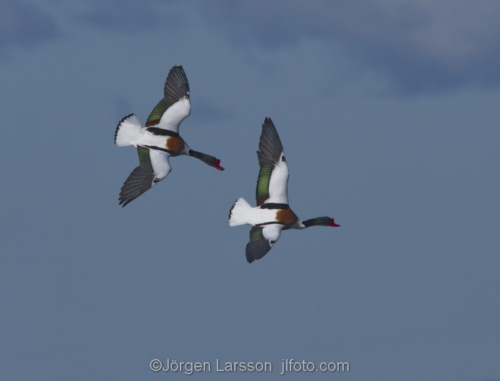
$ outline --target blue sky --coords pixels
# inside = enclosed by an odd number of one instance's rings
[[[3,171],[1,199],[0,334],[1,380],[132,380],[185,379],[185,373],[155,373],[148,368],[152,359],[210,362],[213,370],[191,376],[205,380],[291,379],[500,381],[499,329],[499,164],[500,3],[492,1],[307,1],[107,1],[0,1],[0,108],[3,121],[0,136]],[[221,158],[222,173],[188,157],[172,158],[172,171],[165,180],[123,209],[117,205],[119,189],[138,161],[134,149],[113,146],[115,124],[125,115],[136,112],[143,121],[160,98],[167,73],[173,65],[183,65],[191,86],[192,112],[179,131],[192,148]],[[266,115],[272,118],[281,136],[290,169],[289,201],[301,219],[330,215],[342,226],[285,232],[267,256],[249,265],[243,255],[250,227],[228,228],[228,209],[239,196],[253,201],[258,168],[256,153],[261,126]],[[349,373],[280,373],[282,359],[351,363]],[[273,373],[223,373],[214,369],[216,361],[273,362]]]

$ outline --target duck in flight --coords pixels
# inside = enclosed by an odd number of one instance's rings
[[[263,125],[257,154],[260,167],[256,191],[256,197],[257,207],[252,207],[244,198],[239,198],[234,204],[229,213],[229,226],[236,226],[246,224],[252,225],[250,232],[250,241],[246,247],[246,257],[249,264],[267,254],[280,237],[281,230],[296,229],[303,229],[313,226],[327,226],[338,227],[333,218],[327,217],[320,217],[301,221],[290,208],[288,204],[287,187],[289,172],[282,145],[276,129],[271,119],[266,117]]]
[[[225,170],[220,165],[220,160],[212,156],[192,150],[178,133],[179,126],[184,119],[191,114],[190,93],[188,81],[182,66],[173,66],[168,75],[164,87],[164,97],[151,112],[144,127],[142,125],[137,115],[131,114],[123,118],[118,124],[116,128],[114,141],[117,146],[132,146],[137,147],[140,165],[133,170],[121,188],[119,203],[123,207],[145,192],[168,175],[171,170],[169,160],[170,156],[188,155],[194,157],[219,170]]]

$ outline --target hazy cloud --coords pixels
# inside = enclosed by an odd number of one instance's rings
[[[77,16],[77,18],[91,25],[105,29],[123,32],[135,32],[156,26],[161,23],[167,26],[178,26],[182,23],[179,15],[174,12],[169,12],[164,5],[174,1],[168,0],[163,1],[153,0],[113,0],[105,2],[95,1],[87,3],[90,9]]]
[[[190,117],[194,122],[198,123],[207,122],[211,122],[215,123],[224,121],[234,116],[230,111],[229,111],[219,107],[210,102],[203,99],[200,99],[192,101],[192,105],[193,109]]]
[[[498,48],[500,41],[500,3],[492,1],[475,2],[458,0],[426,0],[418,2],[407,0],[365,0],[354,2],[318,0],[303,1],[293,0],[278,0],[271,2],[263,0],[249,0],[243,1],[217,0],[206,4],[206,14],[229,33],[240,44],[245,41],[256,41],[263,47],[269,49],[296,44],[300,39],[318,39],[334,47],[342,46],[346,52],[367,67],[378,71],[388,76],[400,91],[412,93],[447,90],[466,85],[498,86],[500,82],[498,67],[500,63],[500,52]]]
[[[129,114],[133,113],[134,108],[132,103],[127,99],[123,97],[119,96],[120,97],[116,97],[113,101],[113,104],[117,121]]]
[[[57,36],[59,32],[54,19],[35,5],[13,0],[0,0],[0,53],[11,47],[16,46],[26,46],[31,47]]]

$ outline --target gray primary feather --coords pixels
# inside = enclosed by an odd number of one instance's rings
[[[184,97],[189,97],[189,86],[187,77],[182,66],[174,66],[170,71],[167,77],[164,87],[164,97],[158,103],[152,111],[147,120],[146,125],[148,127],[158,124],[166,110],[175,103]]]
[[[139,146],[137,149],[140,165],[134,169],[125,182],[121,189],[119,200],[119,205],[125,206],[146,191],[152,187],[152,183],[155,177],[154,171],[150,159],[150,150]]]
[[[248,262],[251,263],[255,260],[261,259],[264,256],[270,251],[271,247],[268,241],[264,237],[262,232],[263,228],[261,227],[252,227],[250,231],[250,242],[246,246],[246,257]]]
[[[174,66],[170,71],[167,77],[164,88],[164,97],[172,99],[176,101],[180,99],[185,96],[189,96],[189,86],[187,77],[182,67],[183,66]]]
[[[283,151],[282,144],[276,129],[271,119],[270,118],[266,118],[262,127],[262,132],[259,143],[259,151],[257,151],[260,166],[269,165],[275,166],[279,162],[280,156]]]
[[[152,187],[152,183],[155,176],[153,171],[147,170],[142,168],[139,166],[134,169],[125,182],[121,189],[119,200],[119,204],[123,207],[148,190]]]

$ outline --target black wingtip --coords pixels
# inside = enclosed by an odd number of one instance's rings
[[[228,220],[232,219],[231,218],[232,212],[236,204],[236,202],[239,200],[236,200],[233,204],[229,212]]]
[[[124,183],[121,189],[119,197],[119,205],[125,206],[132,201],[151,188],[154,178],[154,172],[146,170],[138,166],[131,173],[127,179]]]
[[[119,201],[119,205],[123,208],[136,198],[138,197],[128,198],[124,197],[121,192],[120,194]]]
[[[283,147],[280,138],[272,120],[268,117],[266,117],[262,126],[262,130],[259,142],[259,151],[257,151],[258,158],[260,166],[267,165],[274,165],[279,162],[281,154],[283,151]]]
[[[122,194],[121,192],[119,199],[119,205],[123,208],[136,198],[138,197],[131,198],[127,198],[122,196]]]
[[[251,263],[256,260],[260,259],[266,255],[270,251],[271,247],[268,241],[264,238],[258,239],[258,234],[261,234],[261,228],[252,228],[251,233],[250,231],[251,237],[251,241],[247,243],[245,252],[248,263]],[[256,235],[253,238],[252,235]]]
[[[164,95],[175,100],[179,100],[183,97],[189,97],[189,92],[190,90],[188,80],[183,68],[180,64],[179,66],[173,66],[168,73],[164,88]]]
[[[128,201],[122,200],[120,200],[119,205],[121,205],[123,209],[128,203],[129,203],[133,200],[126,200]]]
[[[246,258],[248,263],[251,264],[254,260],[253,256],[252,258],[247,252],[246,254]]]

